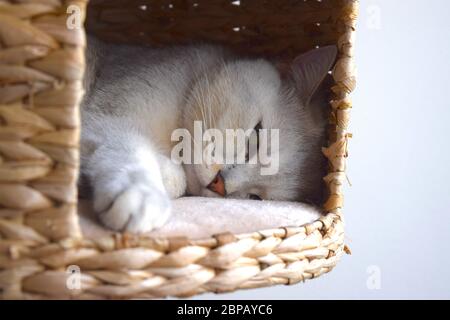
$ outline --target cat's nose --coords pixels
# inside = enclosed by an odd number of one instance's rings
[[[222,196],[223,197],[225,197],[226,193],[225,187],[224,180],[222,176],[219,171],[215,178],[214,177],[213,181],[206,187],[210,190]]]

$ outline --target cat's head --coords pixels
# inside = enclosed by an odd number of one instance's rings
[[[189,92],[184,115],[184,126],[194,135],[194,121],[201,121],[203,131],[213,128],[223,135],[223,163],[213,163],[217,157],[210,157],[208,162],[204,157],[217,155],[216,145],[220,140],[215,137],[201,144],[200,164],[185,164],[188,194],[211,197],[224,196],[234,198],[268,199],[273,200],[299,200],[317,203],[322,197],[322,183],[326,162],[321,152],[324,142],[326,119],[321,115],[328,106],[318,89],[335,61],[337,49],[333,46],[313,50],[294,59],[288,75],[282,77],[274,65],[265,60],[230,59],[209,70],[203,70]],[[242,157],[255,159],[249,152],[249,141],[256,144],[256,149],[265,148],[270,156],[271,163],[259,161],[253,163],[235,164],[239,153]],[[232,150],[225,147],[231,136],[227,136],[226,129],[256,130],[252,135],[248,135],[246,141]],[[267,129],[267,139],[260,141],[263,136],[255,133]],[[278,130],[278,144],[276,138],[274,129]],[[226,161],[227,157],[234,160],[231,164]]]

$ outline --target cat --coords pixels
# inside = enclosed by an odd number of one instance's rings
[[[328,92],[323,83],[336,59],[337,51],[335,46],[322,47],[303,54],[294,59],[287,74],[281,74],[275,64],[263,58],[241,57],[220,46],[204,44],[162,48],[109,44],[89,36],[86,54],[85,94],[81,108],[81,181],[87,181],[92,189],[93,207],[102,223],[113,230],[140,233],[161,227],[170,217],[171,200],[186,195],[274,200],[297,200],[317,204],[324,198],[322,181],[326,168],[326,160],[320,152],[325,143],[326,119],[325,114],[328,107]],[[261,164],[180,164],[171,160],[171,151],[176,143],[170,138],[175,129],[184,128],[192,133],[195,121],[201,121],[203,128],[230,129],[279,129],[279,168],[276,174],[260,175]]]

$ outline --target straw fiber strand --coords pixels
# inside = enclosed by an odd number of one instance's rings
[[[118,234],[94,239],[83,238],[78,222],[76,181],[78,172],[79,122],[78,106],[83,93],[81,80],[83,75],[85,35],[83,28],[67,29],[67,7],[75,3],[85,13],[87,1],[38,0],[0,1],[0,299],[16,299],[74,298],[79,299],[185,297],[206,292],[223,292],[282,284],[293,284],[317,277],[332,270],[343,254],[350,252],[344,244],[344,228],[342,212],[348,139],[352,136],[348,131],[351,102],[349,95],[355,86],[355,69],[353,65],[353,44],[358,5],[357,0],[282,0],[278,1],[232,0],[130,0],[126,4],[118,0],[91,0],[87,17],[90,31],[107,40],[159,46],[204,41],[223,43],[240,52],[290,60],[298,54],[318,46],[333,44],[338,46],[339,56],[333,70],[334,84],[330,118],[329,145],[322,151],[329,160],[329,171],[324,180],[330,195],[324,206],[327,213],[319,220],[304,226],[283,227],[245,234],[224,233],[203,239],[175,238],[153,238],[141,235]],[[81,271],[79,286],[71,288],[69,266],[77,266]]]
[[[84,68],[83,41],[76,45],[54,36],[42,27],[40,21],[60,16],[65,17],[67,7],[73,2],[53,1],[1,1],[0,6],[0,195],[0,294],[3,298],[38,298],[26,290],[25,281],[28,276],[40,274],[47,268],[29,255],[34,250],[53,241],[70,238],[81,238],[76,209],[76,180],[78,168],[78,136],[79,132],[78,105],[82,96],[81,83]],[[55,27],[67,31],[65,18]],[[53,103],[53,96],[58,96],[58,104]],[[60,95],[69,88],[70,95]],[[65,120],[57,121],[63,116]]]

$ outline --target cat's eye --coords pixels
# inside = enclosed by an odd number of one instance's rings
[[[262,198],[255,194],[250,194],[248,195],[249,199],[254,200],[262,200]]]
[[[259,148],[259,134],[262,127],[261,120],[254,128],[254,132],[256,135],[256,152],[258,152]],[[247,142],[246,157],[246,162],[248,162],[250,157],[250,137]]]

